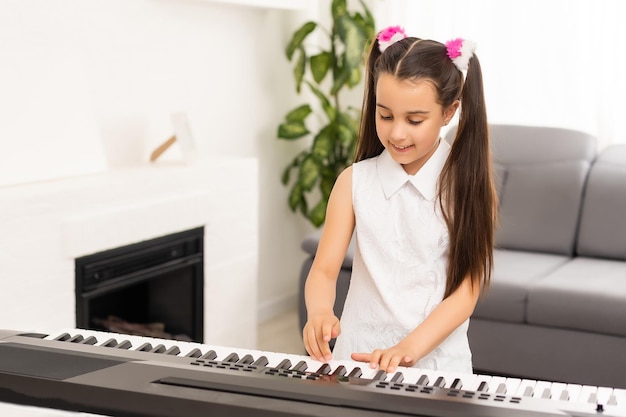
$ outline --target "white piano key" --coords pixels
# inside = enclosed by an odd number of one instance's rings
[[[605,387],[598,387],[597,394],[597,402],[598,404],[607,405],[609,398],[613,393],[613,388]]]
[[[507,395],[514,395],[514,393],[516,393],[519,386],[521,382],[521,378],[507,378],[505,382],[505,383],[507,387]]]
[[[578,384],[567,384],[566,389],[569,395],[568,402],[578,402],[580,397],[580,393],[582,388],[582,385]]]
[[[567,384],[564,383],[554,382],[550,385],[551,397],[553,400],[560,401],[568,401],[568,398],[562,398],[563,392],[567,390]],[[568,392],[564,395],[569,396],[569,392]]]
[[[466,382],[468,383],[463,385],[463,390],[472,391],[477,391],[481,385],[481,383],[485,382],[490,389],[489,384],[491,380],[492,377],[488,375],[482,375],[478,374],[473,380]]]
[[[597,401],[596,402],[597,387],[593,386],[583,385],[581,389],[580,394],[578,401],[578,402],[583,403],[596,403]]]
[[[490,381],[489,384],[489,390],[488,392],[492,394],[501,394],[506,395],[508,392],[508,386],[507,388],[506,383],[507,377],[493,376]],[[504,391],[505,392],[500,392],[498,391],[499,389]],[[500,387],[503,386],[502,388]]]
[[[531,397],[541,395],[536,390],[537,381],[529,379],[522,379],[513,395],[520,397]]]
[[[626,407],[626,389],[614,388],[613,393],[614,398],[615,396],[616,405]]]
[[[537,381],[535,387],[535,389],[534,398],[549,399],[553,398],[552,395],[551,389],[552,383],[548,381]]]

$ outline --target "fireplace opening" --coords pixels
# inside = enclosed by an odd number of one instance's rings
[[[76,327],[161,338],[203,342],[203,286],[204,278],[203,255],[204,227],[189,230],[81,257],[75,260],[76,282]]]

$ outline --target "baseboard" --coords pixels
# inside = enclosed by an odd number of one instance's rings
[[[270,320],[280,315],[297,309],[298,307],[297,303],[298,297],[298,293],[293,293],[259,303],[257,318],[258,318],[258,323],[262,323],[268,320]]]

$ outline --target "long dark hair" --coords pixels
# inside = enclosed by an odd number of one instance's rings
[[[468,275],[485,290],[491,277],[497,205],[492,173],[492,164],[481,68],[478,58],[474,54],[469,62],[465,80],[462,73],[448,56],[446,46],[439,42],[408,37],[391,45],[381,54],[377,39],[373,42],[368,56],[365,90],[359,138],[356,150],[355,162],[379,155],[385,149],[377,136],[375,121],[376,103],[376,84],[380,73],[390,74],[400,79],[427,80],[433,84],[437,92],[437,101],[445,110],[457,100],[461,102],[459,123],[451,149],[438,181],[439,201],[449,234],[450,241],[445,298],[454,292]]]

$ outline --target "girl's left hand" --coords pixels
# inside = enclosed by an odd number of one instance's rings
[[[411,367],[418,361],[413,351],[399,342],[399,344],[387,349],[377,349],[370,353],[352,353],[351,358],[356,361],[369,363],[371,368],[377,368],[384,370],[387,374],[391,374],[396,371],[398,366],[404,366]]]

